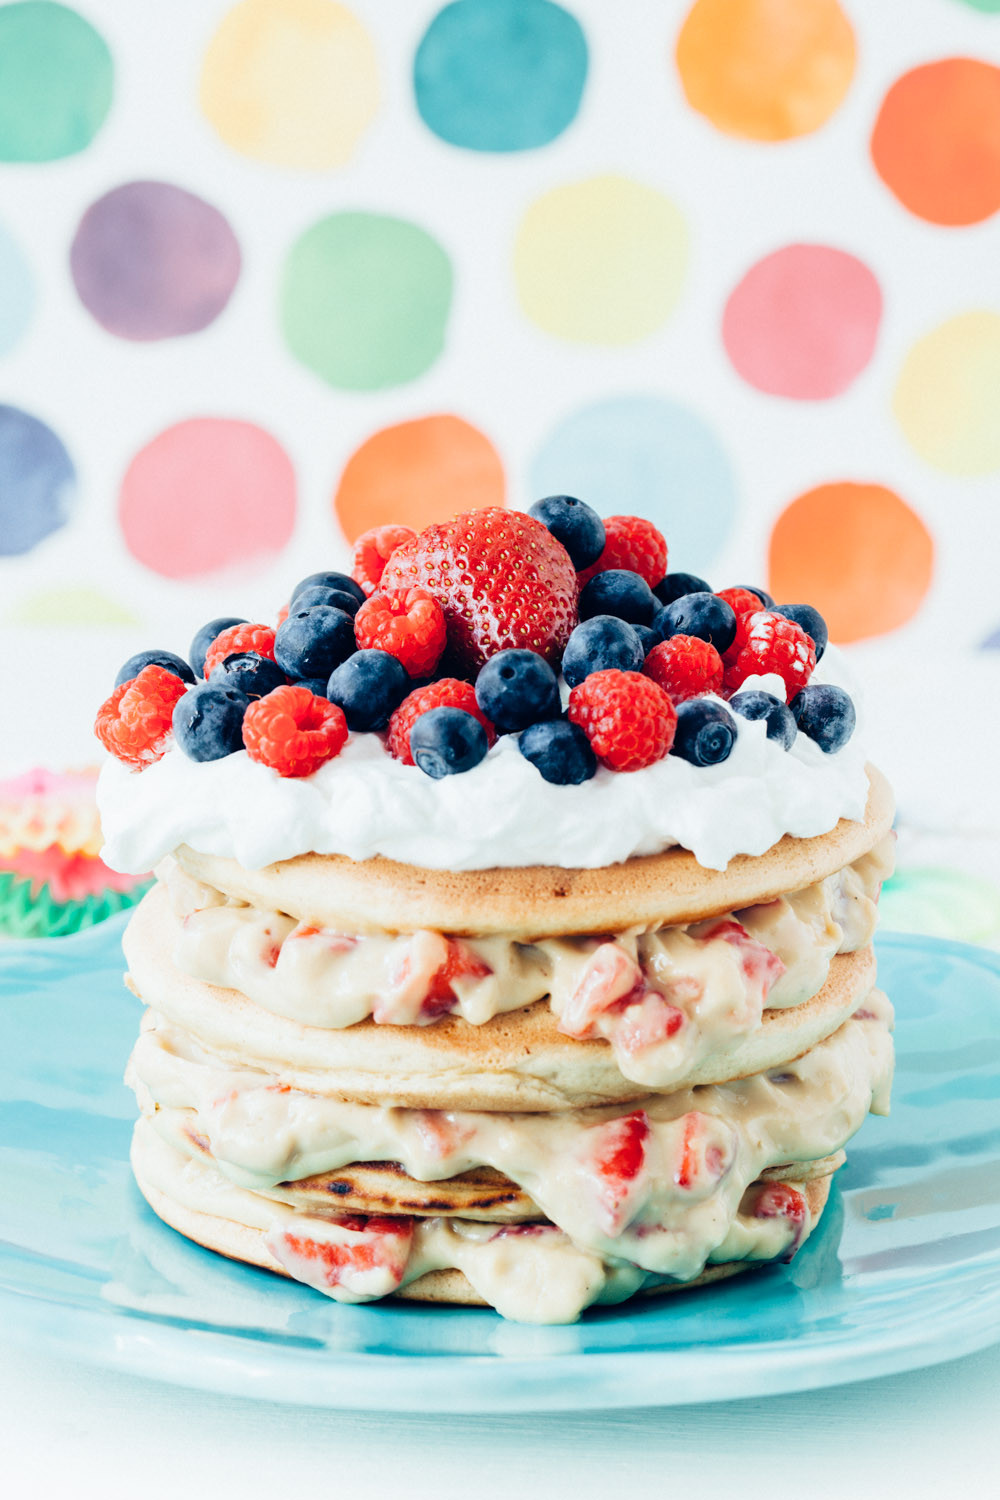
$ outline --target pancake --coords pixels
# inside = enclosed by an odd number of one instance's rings
[[[461,936],[563,936],[688,923],[769,900],[824,879],[865,854],[891,829],[894,807],[892,792],[880,771],[868,766],[870,789],[864,821],[842,819],[829,833],[805,840],[786,836],[761,855],[736,855],[723,872],[707,869],[680,847],[604,868],[578,869],[536,866],[457,872],[427,869],[380,858],[357,862],[344,856],[307,854],[255,870],[245,869],[234,860],[200,853],[184,845],[175,854],[185,873],[223,893],[263,909],[286,913],[302,922],[344,933],[411,932],[427,928]]]
[[[224,1061],[277,1074],[294,1088],[362,1103],[389,1103],[422,1108],[541,1112],[638,1099],[650,1090],[620,1074],[611,1046],[603,1040],[583,1041],[563,1036],[546,1001],[502,1014],[478,1027],[447,1016],[428,1026],[391,1026],[365,1021],[341,1030],[308,1027],[262,1009],[234,990],[217,988],[180,972],[172,961],[164,893],[157,889],[144,899],[123,938],[131,988],[153,1010],[184,1029]],[[870,947],[833,958],[825,985],[813,998],[794,1008],[764,1011],[762,1026],[702,1060],[676,1086],[724,1082],[773,1068],[798,1056],[838,1029],[873,987],[876,963]]]

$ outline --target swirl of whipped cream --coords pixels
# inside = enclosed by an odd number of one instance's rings
[[[707,868],[724,869],[734,854],[760,855],[787,834],[805,838],[827,833],[841,818],[862,819],[869,787],[859,731],[839,753],[827,754],[801,733],[788,752],[766,737],[765,722],[738,719],[739,735],[727,761],[702,769],[672,755],[639,771],[619,774],[600,767],[594,778],[579,786],[552,786],[520,753],[514,736],[503,736],[474,770],[437,781],[391,757],[377,734],[353,734],[342,753],[305,779],[284,778],[239,752],[213,762],[195,763],[174,745],[160,761],[137,773],[112,760],[102,770],[97,793],[106,842],[102,858],[121,872],[144,872],[181,844],[255,868],[309,852],[344,855],[359,861],[379,855],[419,866],[457,871],[540,864],[571,868],[599,868],[680,845]],[[812,680],[839,683],[853,692],[841,654],[829,647]],[[772,679],[754,679],[745,686],[773,686]]]

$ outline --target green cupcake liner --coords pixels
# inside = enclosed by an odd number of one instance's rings
[[[15,938],[40,938],[65,936],[93,926],[135,905],[151,886],[152,881],[146,881],[125,892],[106,891],[80,900],[62,903],[53,899],[47,882],[33,894],[33,881],[10,871],[0,871],[0,937]]]

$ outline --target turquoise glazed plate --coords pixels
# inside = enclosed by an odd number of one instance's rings
[[[0,947],[0,1329],[38,1348],[189,1386],[292,1403],[375,1410],[493,1412],[670,1405],[815,1388],[942,1362],[1000,1340],[1000,956],[945,941],[888,935],[879,942],[880,981],[897,1006],[898,1067],[892,1119],[870,1118],[853,1145],[820,1228],[791,1266],[765,1268],[712,1288],[591,1312],[571,1328],[507,1324],[492,1312],[399,1304],[342,1307],[301,1286],[204,1252],[158,1222],[133,1186],[126,1161],[134,1103],[119,1079],[139,1022],[139,1005],[122,987],[119,919],[76,936]]]

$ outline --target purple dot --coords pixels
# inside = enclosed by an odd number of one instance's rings
[[[139,181],[115,188],[89,207],[81,220],[70,251],[71,272],[80,300],[100,325],[112,334],[129,340],[150,341],[193,333],[205,328],[223,311],[235,287],[242,266],[239,245],[227,221],[217,209],[191,193],[165,182]]]

